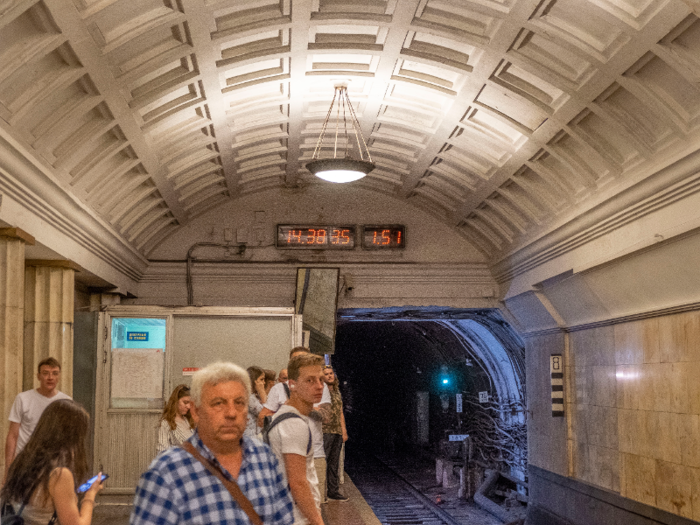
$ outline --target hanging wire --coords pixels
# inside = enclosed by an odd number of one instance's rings
[[[333,153],[333,159],[337,158],[337,149],[340,130],[341,104],[342,106],[343,130],[345,137],[345,158],[349,158],[349,154],[351,139],[348,131],[347,120],[347,114],[349,113],[353,131],[361,160],[365,161],[365,155],[371,163],[371,156],[363,135],[354,109],[349,99],[347,90],[347,86],[341,85],[335,86],[334,96],[324,121],[320,135],[312,156],[313,161],[318,159],[320,154],[330,118],[337,99],[338,103],[336,110],[336,126]]]
[[[348,135],[347,126],[346,110],[347,88],[341,88],[341,93],[342,97],[343,107],[343,117],[345,140],[345,158],[349,157],[349,151],[350,143]],[[348,104],[349,106],[349,99]]]
[[[359,131],[359,138],[361,138],[365,151],[366,151],[369,162],[372,162],[371,156],[363,135],[362,134],[361,129],[359,129],[359,122],[356,115],[353,107],[350,103],[349,98],[348,99],[348,104],[350,109],[351,117],[355,131],[355,137],[358,145],[358,149],[360,153],[361,160],[364,160],[363,152],[359,142],[358,135],[358,129]],[[348,98],[347,89],[344,95]]]
[[[324,138],[331,113],[336,100],[337,90],[336,88],[331,105],[326,116],[323,124],[321,133],[312,157],[314,159],[318,158],[318,156]]]
[[[334,92],[336,93],[340,90],[341,95],[337,109],[336,116],[336,128],[334,146],[333,158],[337,158],[337,147],[339,130],[340,120],[340,110],[341,102],[343,102],[342,93],[342,88],[336,87]],[[334,102],[336,97],[334,93]],[[344,117],[344,111],[343,114]]]

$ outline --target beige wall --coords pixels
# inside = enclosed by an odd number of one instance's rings
[[[527,337],[527,381],[530,422],[528,429],[530,464],[618,493],[624,497],[694,520],[700,520],[700,312],[693,311],[573,331]],[[549,374],[549,355],[562,352],[566,358],[566,418],[551,418]]]
[[[393,198],[354,186],[343,187],[341,193],[335,185],[320,185],[292,191],[279,189],[243,196],[197,217],[165,239],[147,255],[152,260],[184,260],[191,245],[200,242],[225,243],[225,230],[230,228],[233,238],[231,244],[235,245],[239,232],[247,237],[247,249],[242,258],[231,254],[227,259],[233,262],[285,262],[290,260],[313,261],[323,264],[327,261],[342,262],[453,264],[486,263],[486,257],[457,231],[424,211]],[[276,224],[334,224],[343,225],[402,224],[406,226],[405,250],[382,252],[363,250],[359,246],[349,251],[317,250],[282,250],[275,248]],[[226,256],[218,249],[199,248],[195,256],[221,258]]]
[[[579,271],[572,269],[531,285],[530,290],[504,300],[503,305],[526,341],[529,455],[531,465],[613,492],[625,498],[700,522],[700,294],[696,258],[700,250],[700,234],[696,232],[678,240],[643,249],[611,262]],[[551,417],[549,355],[560,352],[565,358],[565,418]]]
[[[575,456],[581,471],[596,471],[595,451],[601,449],[601,455],[610,458],[610,479],[601,479],[593,475],[590,479],[627,497],[691,519],[700,520],[700,312],[689,312],[616,325],[606,329],[612,352],[586,358],[595,353],[585,350],[589,330],[574,334],[577,348],[573,353],[576,371],[577,397],[576,425],[585,420],[585,427],[576,429],[577,449],[585,450],[585,438],[589,443],[589,453]],[[603,429],[615,436],[599,446],[593,445],[596,433]],[[597,396],[593,393],[600,385],[605,393]],[[592,376],[592,384],[581,380]]]

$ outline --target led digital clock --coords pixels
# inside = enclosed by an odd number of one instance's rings
[[[277,225],[277,240],[276,244],[277,248],[312,249],[354,249],[355,245],[355,226],[345,226],[323,225],[319,226],[299,225]]]
[[[402,225],[381,225],[375,226],[363,226],[362,247],[366,249],[403,249],[405,246],[405,227]]]

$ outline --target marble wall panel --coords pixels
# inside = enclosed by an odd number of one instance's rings
[[[578,479],[616,492],[620,492],[620,456],[617,449],[596,446],[588,443],[576,442],[573,448],[573,452],[575,464],[574,477]]]
[[[691,376],[689,364],[693,364],[686,362],[675,362],[671,364],[671,381],[669,386],[671,387],[670,412],[686,414],[691,413],[691,404],[689,395],[689,386],[691,382],[698,382],[700,378]]]
[[[615,348],[614,352],[616,365],[632,365],[644,363],[644,354],[643,350],[644,346],[644,326],[642,321],[625,323],[613,325],[614,341]]]
[[[643,390],[642,385],[642,376],[645,365],[639,364],[631,365],[619,365],[615,367],[616,389],[616,407],[620,409],[637,410],[641,409],[641,402]]]
[[[590,471],[591,467],[588,444],[582,441],[574,441],[572,449],[573,461],[574,465],[573,472],[574,477],[582,481],[591,482],[592,475]]]
[[[700,339],[700,315],[696,312],[692,311],[678,314],[660,317],[658,321],[659,337],[659,355],[662,362],[680,362],[699,361],[700,355],[696,350],[697,343]]]
[[[590,482],[596,485],[616,492],[620,492],[620,467],[619,469],[620,456],[619,451],[615,448],[600,447],[593,445],[589,445],[589,456],[591,477]]]
[[[688,405],[689,413],[694,414],[700,414],[700,362],[696,361],[691,362],[686,362],[685,365],[687,372],[688,380],[687,385]]]
[[[637,410],[632,410],[618,409],[618,445],[621,453],[634,454],[637,447],[637,443],[635,439],[635,431],[639,431],[640,425],[638,419],[641,412]]]
[[[648,436],[649,447],[652,451],[652,457],[666,461],[679,464],[681,463],[681,453],[679,436],[680,416],[678,414],[659,412],[650,412],[650,419],[653,423],[655,430],[653,435]]]
[[[592,387],[591,390],[590,404],[597,406],[616,407],[617,403],[616,387],[617,383],[615,366],[591,366]]]
[[[643,390],[643,396],[647,401],[645,409],[654,411],[665,412],[670,412],[673,384],[672,370],[673,366],[672,363],[666,362],[648,364],[645,366],[646,372],[643,376],[644,380],[648,379],[648,384]]]
[[[632,454],[620,453],[621,473],[621,495],[628,498],[656,507],[656,461],[650,458]]]
[[[573,367],[572,390],[575,396],[574,402],[578,405],[588,405],[592,404],[593,372],[591,367],[581,367]]]
[[[643,331],[643,349],[644,363],[658,363],[662,361],[662,356],[659,348],[660,344],[659,337],[659,322],[658,318],[653,318],[642,321]]]
[[[693,513],[692,507],[693,483],[694,479],[692,475],[691,469],[683,465],[657,460],[656,463],[655,482],[656,496],[656,506],[661,509],[687,518],[691,518]]]
[[[692,479],[693,492],[691,496],[692,516],[692,520],[700,521],[700,469],[694,468],[690,468]]]
[[[589,405],[572,403],[570,406],[572,411],[571,418],[571,435],[579,442],[584,443],[588,442],[589,429],[588,424],[590,418],[589,413],[591,408]]]
[[[617,493],[624,497],[682,517],[699,520],[700,514],[700,311],[683,313],[572,331],[568,335],[568,354],[565,335],[532,337],[528,345],[528,394],[530,406],[538,417],[528,426],[532,464],[561,475],[565,472],[561,458],[567,443],[569,477]],[[548,361],[550,354],[560,352],[567,357],[566,436],[556,421],[548,417],[550,396]]]
[[[618,409],[607,407],[591,406],[589,411],[587,411],[587,442],[592,445],[609,448],[617,450],[619,446],[618,433]]]
[[[700,313],[689,312],[679,314],[577,331],[571,334],[572,385],[570,442],[573,478],[617,492],[623,496],[684,517],[697,519],[700,501],[697,471],[700,467],[700,331]]]
[[[572,366],[579,367],[615,365],[615,334],[613,326],[605,326],[591,329],[572,332],[570,336]]]
[[[700,416],[692,414],[679,415],[679,445],[681,452],[681,463],[690,467],[700,468]]]

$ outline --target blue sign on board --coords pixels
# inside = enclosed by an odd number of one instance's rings
[[[148,341],[149,337],[149,332],[127,332],[127,340],[130,341]]]

